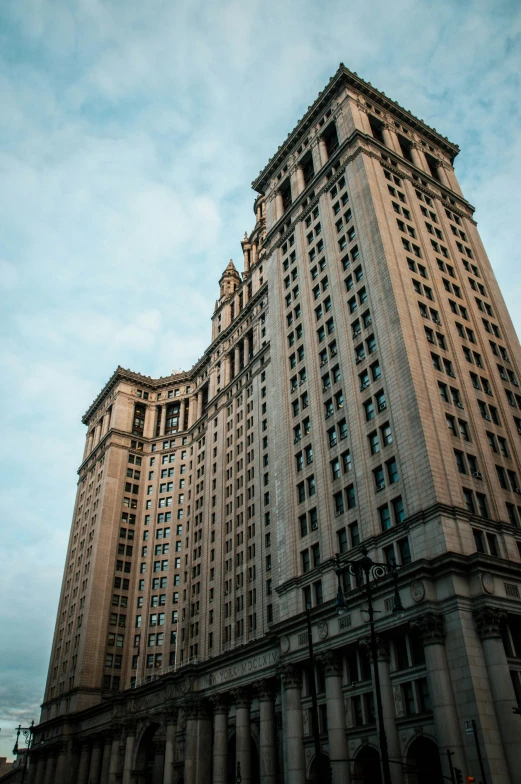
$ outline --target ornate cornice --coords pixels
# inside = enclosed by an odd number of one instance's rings
[[[474,618],[477,630],[481,640],[497,638],[501,638],[501,630],[506,621],[507,613],[495,607],[490,606],[486,606],[474,612]]]
[[[269,180],[273,177],[292,149],[299,142],[302,137],[311,131],[314,123],[325,110],[336,94],[344,87],[350,87],[371,100],[374,104],[378,105],[440,147],[453,159],[459,153],[459,147],[417,118],[410,112],[362,79],[356,72],[352,72],[341,63],[336,73],[332,77],[305,114],[290,133],[274,155],[252,184],[253,190],[263,193]]]

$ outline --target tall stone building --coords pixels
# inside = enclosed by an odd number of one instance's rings
[[[398,564],[398,585],[405,615],[393,615],[393,582],[386,577],[374,585],[380,683],[393,783],[437,781],[449,774],[447,750],[463,773],[480,776],[477,737],[488,783],[520,782],[521,719],[511,711],[521,699],[521,428],[521,349],[473,218],[473,208],[463,197],[452,166],[459,148],[342,65],[255,180],[255,229],[242,240],[243,271],[230,260],[221,277],[208,350],[191,370],[155,379],[119,367],[83,417],[87,432],[42,714],[31,759],[32,784],[162,783],[167,784],[300,784],[317,777],[305,609],[311,607],[321,753],[331,761],[333,784],[381,781],[365,596],[356,583],[342,577],[348,615],[337,616],[335,554],[345,563],[359,559],[364,547],[375,561]],[[474,720],[478,736],[467,733]]]

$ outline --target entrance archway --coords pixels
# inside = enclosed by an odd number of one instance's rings
[[[163,780],[164,756],[164,745],[165,739],[161,727],[158,723],[152,723],[145,730],[140,738],[136,753],[133,784],[160,784]]]
[[[442,767],[438,748],[435,742],[428,738],[421,736],[415,739],[411,744],[408,750],[406,759],[407,767],[407,784],[439,784],[443,781],[442,774]]]
[[[352,777],[353,784],[382,784],[381,768],[379,755],[376,749],[370,746],[365,746],[356,755],[354,767],[354,774]]]
[[[227,780],[228,784],[236,784],[236,735],[235,733],[229,738],[228,745],[227,768]],[[260,762],[257,747],[254,739],[252,735],[251,740],[251,784],[260,784]]]
[[[329,775],[329,766],[330,764],[329,759],[325,754],[321,754],[317,757],[314,757],[309,768],[309,779],[307,780],[315,784],[324,784],[330,780]]]

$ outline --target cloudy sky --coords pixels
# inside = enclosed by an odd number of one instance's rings
[[[475,205],[482,235],[518,330],[521,326],[520,205],[521,157],[520,76],[521,6],[514,0],[278,0],[109,0],[1,0],[0,9],[0,248],[2,431],[0,521],[0,754],[11,754],[14,725],[39,716],[75,490],[76,471],[84,446],[83,412],[118,364],[155,376],[190,367],[206,347],[218,278],[230,257],[241,260],[240,238],[253,223],[251,181],[342,62],[462,147],[456,169],[466,197]]]

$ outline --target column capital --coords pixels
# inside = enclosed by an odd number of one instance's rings
[[[224,693],[219,693],[210,696],[209,700],[213,708],[214,714],[228,714],[229,706],[229,698],[228,694]]]
[[[183,707],[187,720],[194,720],[199,717],[200,705],[198,699],[192,698],[187,700],[183,703]]]
[[[251,691],[247,688],[240,687],[230,691],[232,701],[233,701],[236,707],[249,707],[251,703]]]
[[[377,660],[380,662],[390,662],[390,646],[388,641],[377,636]],[[372,661],[372,656],[370,639],[369,637],[365,637],[359,640],[359,647],[364,654]]]
[[[430,612],[418,617],[416,620],[411,622],[411,628],[419,632],[424,646],[438,644],[444,644],[445,639],[444,616],[440,613]]]
[[[256,695],[260,701],[273,701],[277,690],[276,681],[273,679],[266,678],[256,682],[254,687]]]
[[[134,719],[126,719],[122,721],[122,725],[125,732],[126,737],[135,736],[137,732],[137,721]]]
[[[300,688],[302,684],[302,676],[300,667],[297,665],[288,663],[283,665],[279,669],[280,675],[285,688]]]
[[[501,629],[505,622],[507,617],[507,613],[495,607],[487,606],[473,612],[476,628],[481,640],[496,638],[501,638]]]
[[[178,720],[178,714],[179,712],[177,707],[168,707],[164,710],[163,714],[166,724],[176,724]]]
[[[330,650],[317,656],[317,660],[321,663],[323,668],[325,677],[338,677],[342,675],[342,658],[336,651]]]

